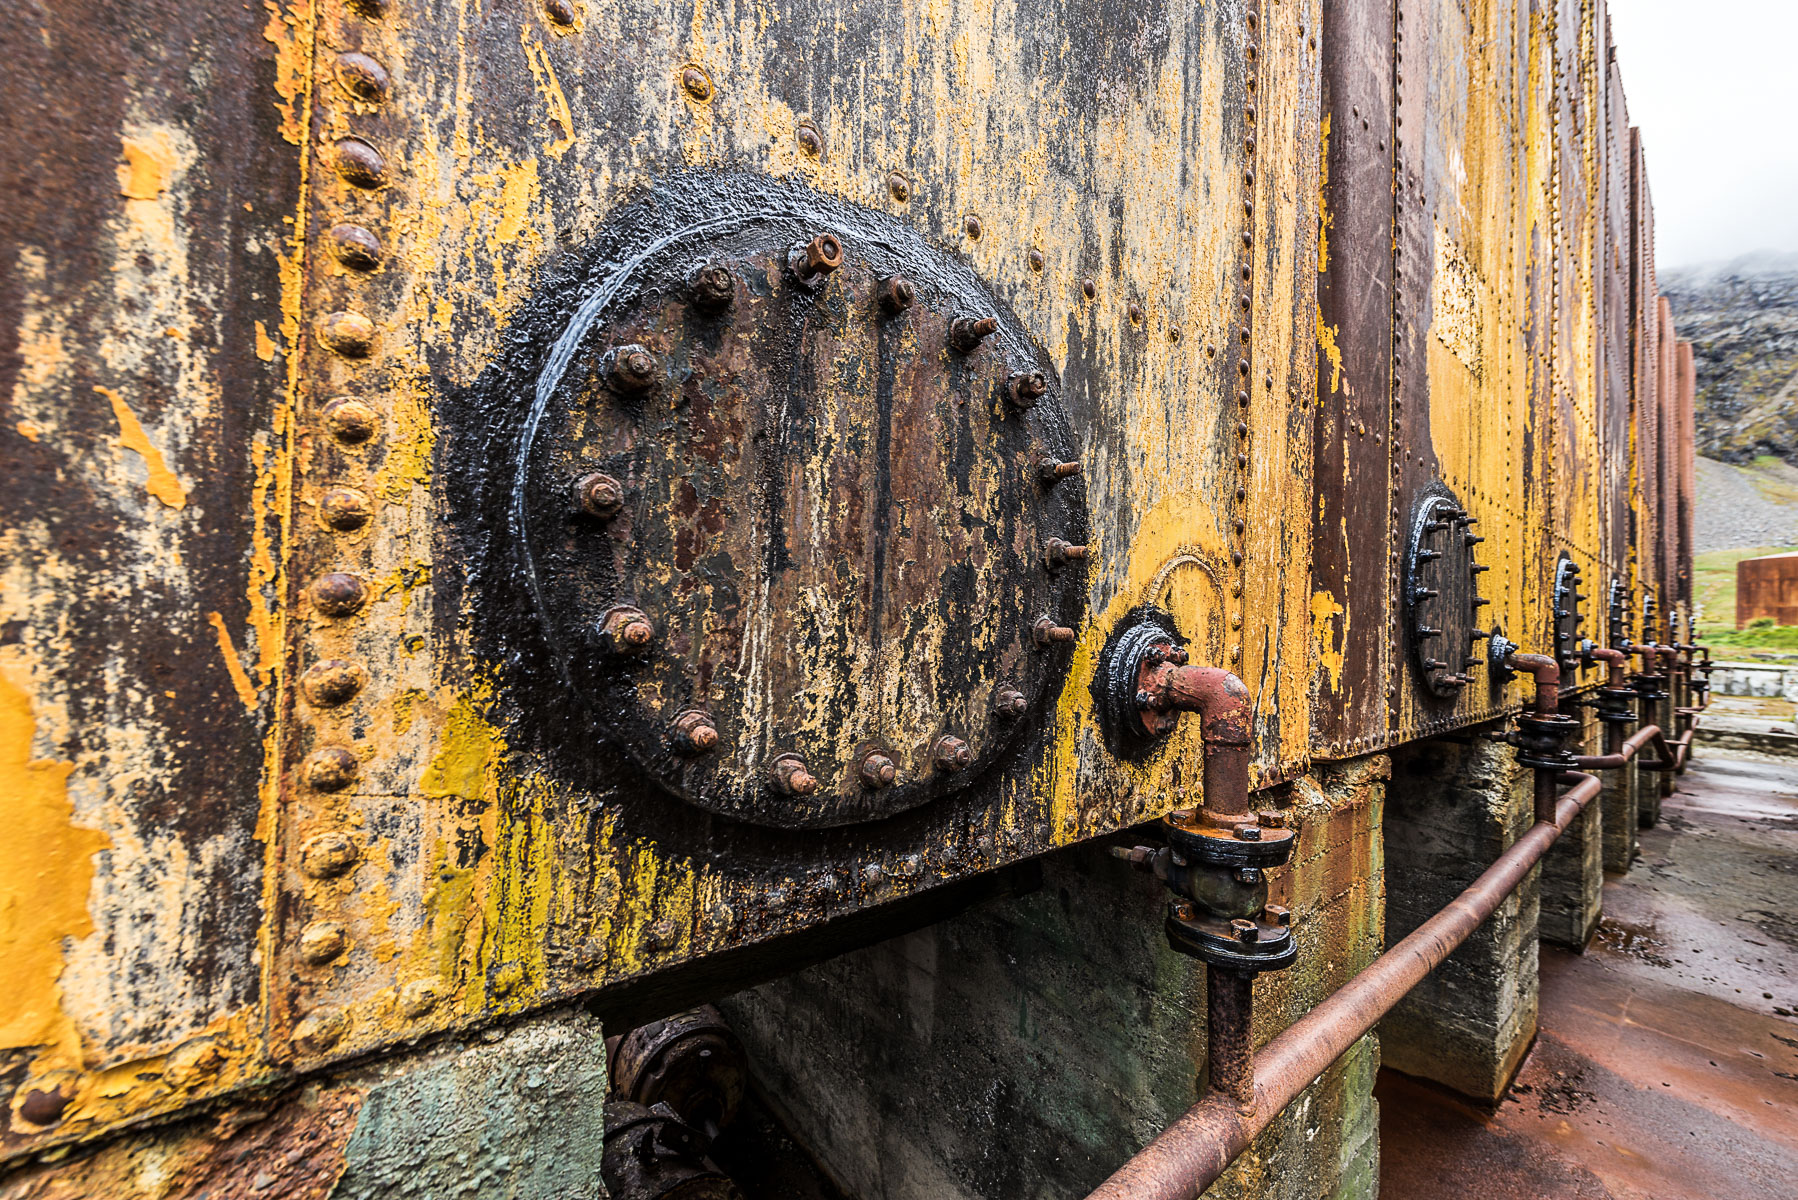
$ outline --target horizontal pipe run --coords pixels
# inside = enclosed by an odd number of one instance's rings
[[[1642,727],[1624,741],[1619,752],[1610,754],[1594,756],[1574,756],[1575,768],[1580,771],[1607,770],[1620,768],[1628,764],[1640,752],[1641,748],[1662,735],[1658,726],[1650,724]]]
[[[1254,1109],[1245,1113],[1229,1096],[1213,1092],[1177,1120],[1090,1195],[1089,1200],[1195,1200],[1289,1104],[1482,924],[1523,880],[1557,838],[1601,791],[1601,780],[1595,775],[1568,771],[1558,778],[1572,787],[1559,798],[1553,822],[1538,822],[1516,841],[1462,894],[1264,1047],[1253,1062]]]

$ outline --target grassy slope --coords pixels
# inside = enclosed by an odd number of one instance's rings
[[[1742,559],[1798,550],[1798,546],[1774,546],[1748,549],[1714,551],[1694,556],[1694,596],[1702,614],[1699,627],[1702,640],[1711,646],[1714,656],[1791,657],[1798,654],[1798,627],[1772,627],[1738,631],[1734,628],[1736,579],[1736,564]]]

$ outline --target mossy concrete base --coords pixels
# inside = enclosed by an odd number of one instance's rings
[[[1604,785],[1600,798],[1604,849],[1603,864],[1606,872],[1625,873],[1631,869],[1638,852],[1638,773],[1633,763],[1624,768],[1603,772]]]
[[[1385,1064],[1490,1104],[1502,1095],[1535,1034],[1537,1015],[1539,883],[1534,871],[1462,946],[1394,1008],[1379,1028]],[[1516,765],[1513,750],[1476,735],[1452,741],[1443,739],[1411,744],[1394,752],[1385,823],[1385,847],[1388,876],[1387,936],[1394,943],[1451,902],[1528,828],[1532,820],[1531,772]]]
[[[1169,950],[1161,926],[1169,893],[1154,880],[1090,845],[1047,859],[1042,889],[817,966],[725,1001],[722,1006],[746,1045],[758,1081],[797,1137],[858,1200],[1082,1197],[1197,1100],[1206,1063],[1203,967]],[[1384,895],[1379,833],[1387,760],[1376,757],[1324,769],[1256,798],[1259,807],[1284,807],[1300,831],[1291,865],[1273,873],[1273,901],[1291,907],[1302,953],[1296,966],[1257,981],[1255,1035],[1262,1043],[1343,983],[1380,952]],[[1208,1194],[1217,1197],[1315,1199],[1377,1196],[1377,1109],[1371,1093],[1379,1049],[1370,1035],[1312,1086]]]
[[[1582,951],[1594,933],[1602,916],[1602,895],[1604,868],[1604,833],[1602,800],[1589,804],[1581,815],[1572,822],[1544,857],[1540,880],[1541,902],[1538,934],[1544,941]],[[1602,754],[1603,729],[1591,710],[1579,709],[1584,714],[1582,734],[1575,753]]]

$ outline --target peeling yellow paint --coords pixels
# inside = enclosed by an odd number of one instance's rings
[[[123,162],[116,171],[121,195],[133,200],[155,200],[168,190],[176,161],[176,152],[168,132],[159,130],[146,135],[125,138],[123,142]],[[170,329],[170,335],[178,335],[179,331]]]
[[[151,442],[144,428],[123,398],[115,389],[96,385],[93,390],[110,401],[120,427],[120,442],[143,459],[148,472],[146,488],[152,496],[170,508],[181,509],[186,505],[187,489],[167,465],[161,452]]]
[[[56,1059],[73,1066],[80,1062],[79,1036],[62,1007],[60,982],[64,940],[84,938],[95,930],[86,905],[93,876],[93,856],[110,845],[104,833],[72,825],[74,810],[66,790],[73,763],[32,758],[36,724],[29,692],[0,664],[0,808],[12,850],[0,856],[0,997],[0,1048],[56,1046]]]
[[[1329,387],[1330,394],[1335,395],[1341,386],[1343,371],[1343,357],[1337,343],[1338,328],[1325,323],[1320,305],[1316,315],[1316,325],[1318,346],[1331,364],[1331,373]]]
[[[1313,592],[1310,608],[1313,635],[1318,647],[1320,662],[1330,675],[1330,690],[1334,693],[1340,692],[1342,670],[1344,659],[1343,647],[1346,643],[1348,634],[1347,611],[1330,593],[1321,590]],[[1344,617],[1343,627],[1338,631],[1335,627],[1335,618]]]
[[[559,130],[561,136],[548,143],[545,148],[548,153],[559,158],[574,144],[575,134],[571,111],[546,47],[532,38],[530,24],[522,24],[520,30],[521,41],[538,89],[548,109],[549,121]]]
[[[222,659],[239,698],[247,710],[255,711],[258,706],[258,698],[255,686],[249,678],[233,645],[223,617],[218,611],[208,612],[208,619],[214,627]]]
[[[15,427],[17,432],[29,441],[36,442],[40,439],[42,431],[38,425],[28,420],[20,420]]]
[[[272,362],[278,353],[278,347],[269,334],[265,325],[262,321],[258,320],[254,324],[256,337],[256,352],[259,359],[264,362]]]

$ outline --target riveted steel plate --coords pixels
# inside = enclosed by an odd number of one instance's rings
[[[886,817],[967,785],[1014,745],[1068,667],[1069,653],[1046,629],[1076,625],[1082,608],[1086,520],[1080,479],[1053,480],[1053,465],[1073,457],[1073,439],[1047,355],[975,276],[894,217],[753,176],[673,184],[600,236],[633,253],[596,277],[553,346],[526,407],[511,499],[529,587],[557,668],[556,683],[582,698],[597,728],[669,792],[719,814],[783,828],[819,827]],[[614,643],[605,620],[628,605],[655,628],[640,654]],[[597,472],[622,492],[617,510],[584,511],[575,491]],[[806,243],[834,237],[842,266],[804,277]],[[676,727],[683,717],[717,730],[716,743],[699,749]],[[620,354],[646,355],[651,374],[621,383]],[[815,782],[807,792],[788,784],[795,757]],[[860,769],[874,756],[892,765],[885,777]],[[721,290],[695,294],[696,267]],[[998,327],[981,338],[966,326],[985,317]]]

